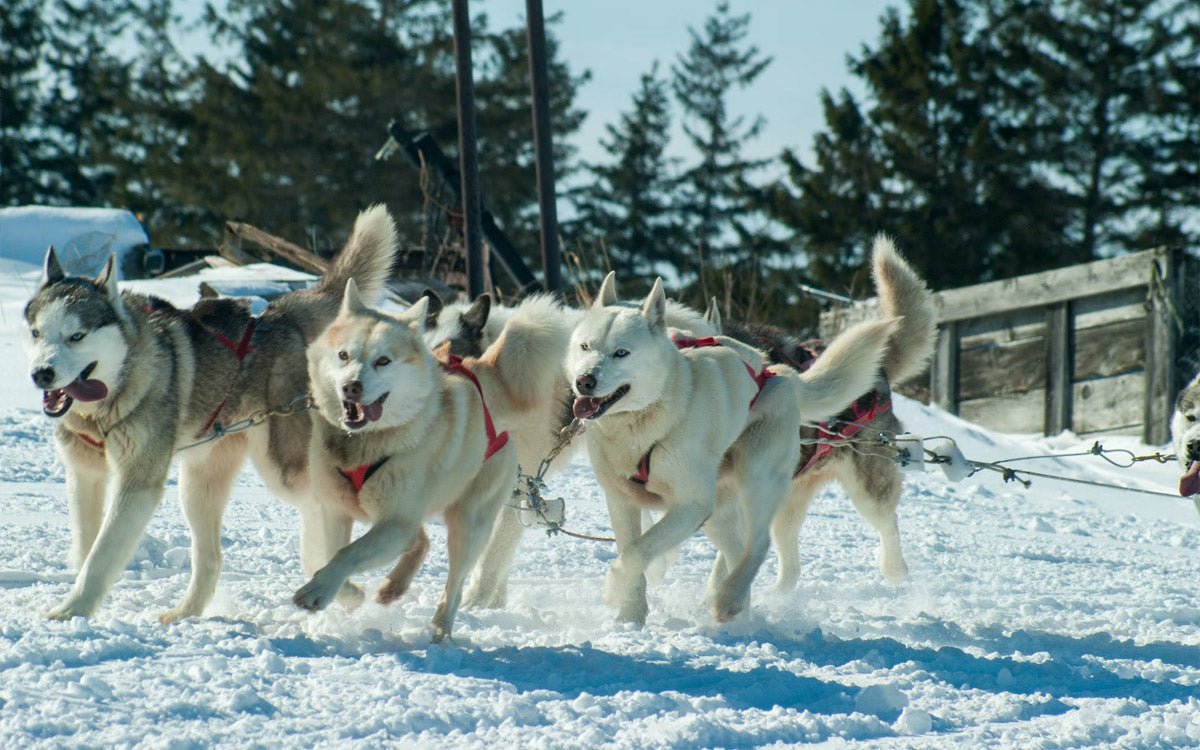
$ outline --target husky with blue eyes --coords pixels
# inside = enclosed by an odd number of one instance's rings
[[[97,277],[67,276],[52,247],[46,256],[41,283],[24,311],[23,339],[34,384],[43,392],[42,409],[54,422],[54,439],[65,468],[71,535],[71,556],[79,571],[74,586],[49,616],[57,620],[92,615],[128,562],[165,490],[168,470],[177,450],[211,436],[215,424],[233,424],[261,411],[283,408],[309,392],[304,347],[336,317],[347,280],[356,279],[371,298],[382,292],[398,244],[395,227],[385,208],[378,206],[359,214],[353,233],[327,273],[313,289],[282,295],[255,317],[244,299],[203,300],[185,311],[159,299],[119,290],[112,258]],[[221,564],[221,518],[235,478],[248,454],[273,494],[298,505],[307,527],[313,515],[308,476],[309,416],[277,416],[244,432],[229,434],[179,453],[180,500],[192,531],[191,582],[180,603],[159,618],[165,623],[201,613],[213,594]],[[301,557],[311,557],[311,534],[302,535]]]

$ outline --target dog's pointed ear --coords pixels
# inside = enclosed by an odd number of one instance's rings
[[[118,306],[120,298],[117,281],[116,264],[116,255],[114,254],[109,256],[100,272],[94,280],[95,285],[104,290],[115,306]]]
[[[363,301],[356,282],[353,278],[349,278],[346,284],[342,300],[341,311],[342,315],[357,313],[367,309]]]
[[[652,288],[640,309],[641,315],[647,319],[652,329],[666,332],[666,300],[661,277],[656,279]]]
[[[722,331],[722,322],[716,297],[712,297],[704,314],[705,319],[718,333]]]
[[[618,302],[615,277],[615,272],[610,271],[604,279],[593,303],[593,307],[602,307],[614,305]]]
[[[461,319],[463,325],[477,332],[482,331],[489,317],[491,302],[490,294],[484,293],[478,296],[468,310],[462,314]]]
[[[59,260],[53,245],[50,245],[44,259],[41,286],[47,286],[61,280],[67,276]]]
[[[429,288],[425,288],[422,293],[422,297],[428,299],[425,325],[427,329],[431,329],[436,328],[440,312],[444,309],[444,303],[440,296],[433,290]]]
[[[397,319],[411,328],[419,335],[423,335],[426,329],[425,327],[430,301],[429,297],[422,296],[405,311],[399,315]]]

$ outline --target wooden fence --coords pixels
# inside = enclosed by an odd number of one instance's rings
[[[1080,435],[1096,433],[1140,434],[1145,442],[1156,445],[1166,442],[1176,392],[1200,369],[1200,276],[1198,259],[1179,250],[1159,249],[1030,275],[934,293],[939,322],[936,350],[927,382],[898,387],[900,391],[986,427],[1007,432],[1042,432],[1050,436],[1068,429]],[[828,339],[853,322],[876,315],[874,301],[831,311],[821,315],[821,337]]]

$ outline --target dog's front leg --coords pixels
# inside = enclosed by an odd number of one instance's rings
[[[396,517],[378,520],[370,529],[357,539],[337,552],[311,579],[295,593],[293,600],[296,605],[302,608],[315,611],[325,608],[332,601],[349,577],[356,573],[393,562],[403,554],[414,542],[421,527],[421,518]]]
[[[75,616],[87,617],[92,614],[130,558],[163,494],[169,457],[165,460],[141,464],[137,476],[128,471],[115,472],[113,499],[108,508],[97,536],[81,568],[71,591],[58,606],[47,615],[52,619],[67,620]]]
[[[70,557],[72,566],[77,572],[81,569],[96,539],[103,519],[106,481],[107,475],[103,450],[89,445],[82,445],[81,440],[72,434],[55,436],[60,453],[63,457],[71,539]]]
[[[648,608],[646,597],[646,581],[643,573],[633,577],[628,575],[626,567],[619,567],[626,551],[641,534],[641,510],[633,501],[618,490],[606,487],[605,495],[617,548],[618,556],[606,577],[604,591],[605,604],[619,608],[618,620],[627,622],[644,623]]]

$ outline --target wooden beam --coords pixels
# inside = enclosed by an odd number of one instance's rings
[[[1071,400],[1071,384],[1073,368],[1072,325],[1071,306],[1069,302],[1059,302],[1046,307],[1045,365],[1046,387],[1044,434],[1050,436],[1071,428],[1072,407]]]
[[[1151,308],[1147,319],[1146,342],[1146,373],[1143,432],[1143,441],[1151,445],[1160,445],[1170,440],[1169,423],[1175,395],[1177,348],[1178,339],[1176,318],[1180,300],[1176,280],[1182,256],[1164,249],[1157,251],[1149,297]]]
[[[931,397],[934,403],[953,415],[958,413],[959,399],[959,345],[958,326],[955,321],[939,326],[933,364],[931,371]]]
[[[248,241],[276,256],[303,270],[318,274],[324,273],[330,267],[328,261],[307,250],[249,224],[231,221],[226,223],[225,230],[227,239],[231,235],[239,240],[236,246],[238,251],[248,259],[238,264],[244,264],[255,260],[240,250],[240,240]],[[229,258],[223,250],[221,256]]]

